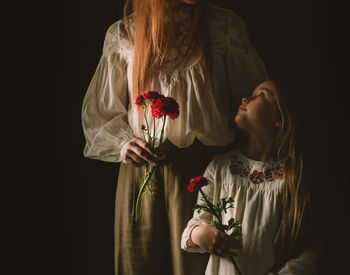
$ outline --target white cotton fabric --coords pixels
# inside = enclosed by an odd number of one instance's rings
[[[148,85],[148,90],[155,90],[166,96],[174,97],[180,106],[180,116],[173,120],[167,119],[164,136],[180,149],[191,145],[196,138],[206,145],[213,146],[222,146],[234,141],[235,133],[228,125],[229,121],[233,120],[231,109],[235,102],[240,101],[241,97],[251,94],[252,90],[261,82],[268,79],[263,63],[250,43],[246,29],[241,17],[229,10],[211,6],[209,20],[209,31],[212,59],[212,68],[210,85],[208,90],[204,91],[205,76],[200,68],[196,54],[186,59],[181,66],[172,67],[176,58],[176,53],[179,49],[175,47],[169,51],[162,67],[152,73]],[[83,154],[87,157],[112,162],[122,161],[123,145],[136,136],[142,137],[141,126],[145,123],[139,113],[132,97],[132,83],[133,45],[129,40],[121,19],[109,27],[104,42],[103,53],[85,96],[82,108],[82,121],[86,142]],[[132,36],[133,34],[133,21],[131,16],[126,19]],[[157,131],[160,131],[161,123],[157,123]],[[151,113],[147,117],[151,121]]]
[[[273,244],[281,219],[282,188],[284,184],[283,176],[280,176],[279,172],[283,166],[283,162],[264,162],[249,159],[242,154],[238,148],[228,153],[215,157],[208,166],[204,175],[210,180],[210,184],[201,189],[215,205],[222,198],[232,197],[234,201],[234,208],[228,209],[226,214],[222,212],[223,224],[228,224],[229,219],[233,218],[242,223],[242,240],[243,248],[238,251],[239,255],[234,258],[243,275],[265,275],[269,273],[274,263]],[[292,275],[314,275],[316,256],[312,251],[306,251],[302,255],[288,262],[277,274]],[[182,235],[181,246],[185,251],[204,253],[207,252],[200,248],[193,248],[186,245],[193,227],[200,225],[212,223],[212,216],[203,211],[199,213],[195,212],[192,219],[188,223]],[[221,257],[210,255],[205,275],[234,275],[238,273],[229,259]],[[264,181],[260,183],[254,183],[250,177],[255,171],[264,172]],[[196,203],[202,204],[200,192]],[[232,230],[226,233],[231,234]]]

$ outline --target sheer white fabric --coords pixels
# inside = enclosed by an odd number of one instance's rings
[[[239,101],[242,96],[249,95],[254,88],[261,82],[268,79],[263,63],[250,43],[245,26],[240,16],[231,11],[211,6],[209,19],[210,25],[209,32],[212,56],[212,68],[210,85],[208,90],[204,90],[205,76],[200,68],[197,55],[193,55],[184,62],[180,67],[172,68],[173,61],[176,56],[176,48],[170,50],[162,67],[152,73],[148,86],[148,90],[156,90],[166,96],[170,96],[176,99],[180,106],[180,116],[173,120],[167,119],[165,130],[165,137],[178,147],[183,148],[192,144],[196,136],[204,144],[212,146],[222,146],[234,141],[235,133],[229,126],[229,121],[233,120],[232,113],[233,100]],[[87,157],[112,162],[122,161],[123,145],[136,136],[142,137],[141,127],[144,122],[138,111],[131,94],[132,85],[133,46],[129,41],[122,19],[109,27],[105,38],[102,56],[95,73],[87,90],[82,107],[82,121],[86,142],[83,154]],[[129,16],[127,26],[133,35],[132,16]],[[160,130],[161,123],[157,122],[156,131]],[[147,117],[151,121],[151,113]]]
[[[223,223],[228,225],[228,220],[233,217],[242,223],[242,240],[243,248],[238,251],[239,255],[234,258],[241,271],[245,275],[267,275],[273,266],[274,262],[273,243],[281,220],[282,194],[284,179],[281,173],[283,162],[264,162],[248,159],[237,149],[226,154],[215,157],[208,166],[204,175],[210,180],[210,184],[201,189],[215,205],[222,198],[232,197],[234,201],[234,208],[227,209],[227,214],[223,213]],[[277,274],[286,274],[300,275],[315,274],[317,254],[308,250],[295,259],[291,259]],[[211,223],[213,218],[209,213],[203,211],[199,213],[195,212],[192,219],[188,223],[182,235],[181,248],[189,252],[205,253],[206,251],[200,248],[194,248],[187,246],[187,241],[193,228],[198,225]],[[205,275],[234,275],[238,273],[229,259],[210,255]],[[201,203],[201,196],[199,192],[197,203]],[[258,177],[251,177],[255,173]]]

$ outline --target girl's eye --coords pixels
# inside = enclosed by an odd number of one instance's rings
[[[265,94],[261,92],[258,96],[264,97],[265,99]]]

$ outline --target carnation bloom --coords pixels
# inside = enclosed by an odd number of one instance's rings
[[[176,101],[176,100],[170,97],[160,97],[162,98],[154,99],[151,106],[152,110],[152,116],[157,117],[155,118],[160,118],[164,115],[166,115],[173,119],[177,118],[179,115],[179,105]]]
[[[190,192],[199,191],[202,187],[207,185],[209,184],[209,180],[206,177],[202,176],[198,176],[196,177],[191,179],[187,188],[188,191]]]
[[[163,97],[164,97],[164,96],[155,91],[146,91],[144,92],[143,92],[142,96],[146,99],[157,99]]]
[[[135,103],[136,105],[140,106],[144,104],[145,98],[141,95],[140,95],[136,98]]]

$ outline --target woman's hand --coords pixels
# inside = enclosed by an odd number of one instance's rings
[[[155,166],[158,165],[158,161],[164,159],[164,154],[159,153],[159,157],[157,154],[153,153],[151,145],[142,139],[137,137],[135,137],[135,138],[129,141],[125,146],[126,146],[125,153],[122,159],[123,163],[131,165],[136,167],[140,167],[141,166],[147,162]]]
[[[242,248],[242,244],[241,240],[236,239],[228,235],[224,232],[219,230],[212,224],[203,225],[197,226],[193,229],[191,233],[190,238],[193,244],[198,246],[204,249],[210,253],[222,257],[226,257],[237,256],[237,250]]]

